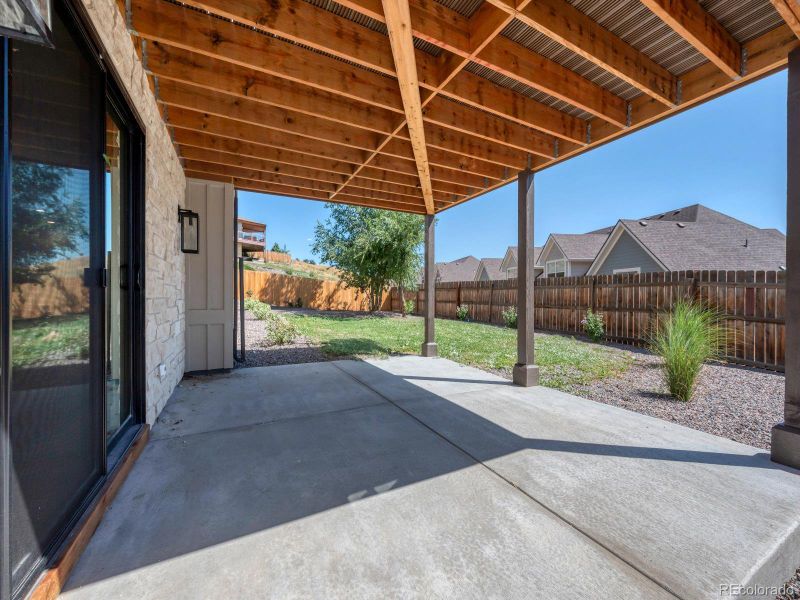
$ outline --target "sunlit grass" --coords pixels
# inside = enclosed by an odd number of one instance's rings
[[[12,364],[16,367],[38,364],[54,360],[64,360],[87,359],[89,349],[89,317],[85,314],[36,319],[18,320],[13,321],[11,340],[12,348]]]
[[[321,345],[322,351],[331,356],[350,356],[361,357],[419,353],[423,338],[423,320],[415,317],[399,318],[371,316],[349,317],[293,314],[289,315],[303,336]],[[535,343],[536,361],[540,368],[542,384],[562,390],[626,371],[631,361],[628,354],[610,347],[593,344],[565,336],[537,334]],[[436,339],[440,356],[462,363],[482,368],[510,370],[516,361],[516,330],[477,323],[436,319]]]

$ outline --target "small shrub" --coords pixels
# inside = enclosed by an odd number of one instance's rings
[[[468,319],[469,313],[469,307],[466,305],[460,305],[456,307],[456,312],[455,312],[457,320],[465,321]]]
[[[267,336],[270,342],[275,345],[283,345],[291,343],[298,337],[299,332],[296,326],[291,322],[282,316],[272,312],[267,327]]]
[[[403,317],[414,313],[416,302],[412,299],[406,299],[403,303]]]
[[[664,360],[662,368],[667,386],[672,396],[683,401],[689,401],[692,396],[697,377],[706,361],[719,356],[726,333],[718,314],[696,303],[684,301],[680,301],[674,307],[671,313],[665,317],[653,335],[650,346],[653,352]]]
[[[269,304],[248,298],[249,299],[245,299],[245,307],[257,320],[264,320],[268,318],[273,314]]]
[[[596,343],[600,342],[602,340],[604,333],[604,318],[602,313],[596,313],[588,309],[585,319],[581,321],[584,331],[591,340]]]
[[[517,328],[517,320],[518,318],[516,306],[512,306],[502,311],[501,315],[506,326],[510,328]]]

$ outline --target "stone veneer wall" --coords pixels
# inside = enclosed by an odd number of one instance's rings
[[[147,422],[153,424],[184,372],[185,338],[184,257],[179,250],[179,230],[177,224],[177,208],[184,200],[186,183],[182,168],[136,52],[123,15],[114,0],[80,0],[101,44],[104,58],[111,67],[145,129],[146,145],[145,201],[146,205],[146,366]],[[159,368],[163,363],[166,367],[165,375],[160,377]]]

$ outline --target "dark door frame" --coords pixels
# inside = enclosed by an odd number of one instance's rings
[[[10,360],[9,354],[10,340],[10,237],[11,233],[10,218],[10,195],[9,92],[8,85],[10,49],[8,39],[0,36],[0,103],[2,103],[2,115],[0,115],[0,240],[5,240],[0,246],[0,551],[0,599],[5,600],[11,594],[9,549],[10,545],[10,465],[9,408],[10,388],[9,384]]]

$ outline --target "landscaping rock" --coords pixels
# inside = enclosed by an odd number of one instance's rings
[[[783,421],[784,395],[784,374],[758,369],[721,363],[707,364],[702,368],[692,400],[685,402],[676,400],[667,393],[660,367],[660,359],[646,351],[627,349],[634,357],[633,363],[624,374],[586,385],[574,386],[569,392],[596,401],[617,406],[663,419],[760,448],[770,449],[770,432],[773,425]]]

